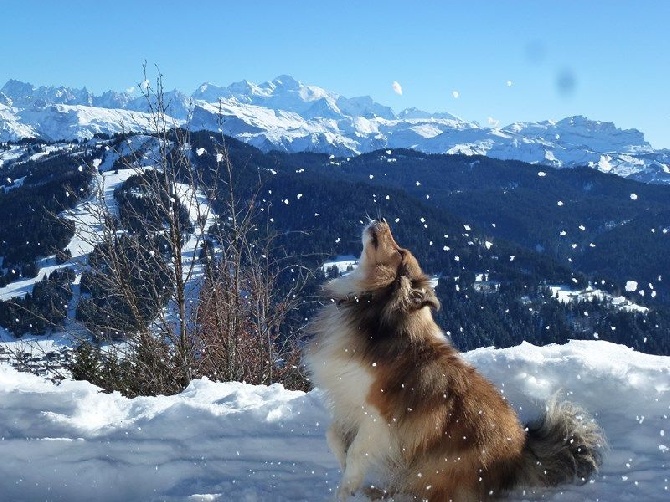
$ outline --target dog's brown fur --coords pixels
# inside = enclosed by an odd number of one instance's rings
[[[363,232],[363,250],[358,267],[352,274],[329,281],[324,290],[332,302],[321,311],[309,329],[315,335],[306,351],[306,360],[315,384],[326,392],[334,417],[326,438],[344,470],[339,496],[344,498],[358,489],[369,469],[378,468],[386,475],[389,492],[399,492],[430,501],[464,501],[490,499],[518,485],[547,486],[589,476],[600,462],[598,447],[604,445],[604,437],[592,421],[581,420],[582,410],[568,404],[551,404],[543,421],[527,429],[522,426],[513,410],[491,383],[466,363],[446,339],[432,318],[431,308],[440,307],[429,281],[411,252],[397,245],[386,221],[373,221]]]

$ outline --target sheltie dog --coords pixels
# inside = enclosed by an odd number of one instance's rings
[[[374,469],[387,483],[379,496],[399,496],[431,501],[475,501],[496,498],[517,487],[539,487],[571,482],[586,482],[599,466],[605,441],[602,431],[579,407],[568,402],[549,401],[544,416],[524,428],[509,404],[492,384],[464,361],[433,320],[432,311],[440,306],[429,280],[410,251],[402,248],[395,241],[384,219],[370,222],[363,232],[363,248],[358,267],[350,274],[330,280],[323,289],[330,303],[323,307],[307,330],[312,336],[305,353],[305,362],[315,385],[324,391],[333,415],[333,422],[326,434],[329,447],[339,461],[343,474],[337,497],[345,499],[359,490],[367,473]]]

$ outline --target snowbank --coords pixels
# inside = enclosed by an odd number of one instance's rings
[[[36,376],[19,373],[7,365],[0,365],[0,491],[3,500],[126,501],[179,500],[263,501],[332,500],[339,477],[338,465],[328,450],[323,435],[329,419],[317,390],[306,394],[275,385],[270,387],[196,380],[180,395],[127,399],[117,394],[104,394],[86,382],[65,381],[57,387]],[[526,343],[510,349],[479,349],[466,354],[466,358],[497,383],[524,420],[536,416],[547,397],[558,391],[589,409],[607,432],[611,445],[600,475],[588,485],[513,496],[512,500],[542,500],[640,501],[667,500],[670,496],[670,358],[637,353],[622,346],[600,341],[574,341],[562,346],[536,347]]]

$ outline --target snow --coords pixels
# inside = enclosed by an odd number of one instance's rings
[[[324,262],[320,268],[324,274],[328,274],[329,270],[335,267],[340,275],[347,273],[350,270],[358,266],[358,258],[354,256],[347,255],[345,256],[338,256],[331,260]]]
[[[23,154],[24,154],[25,150],[22,146],[14,145],[9,145],[9,149],[0,149],[0,168],[2,168],[4,164],[17,159]],[[2,120],[2,116],[0,113],[0,120]],[[5,179],[4,182],[8,182]]]
[[[609,303],[614,308],[621,311],[642,313],[645,314],[649,312],[649,308],[638,305],[622,296],[614,296],[604,291],[594,288],[590,285],[581,290],[573,290],[569,287],[556,285],[550,285],[548,288],[553,298],[562,303],[571,303],[590,302],[594,300],[601,302]],[[626,291],[633,292],[637,290],[637,282],[629,280],[626,286]]]
[[[71,211],[65,212],[65,217],[73,220],[76,225],[75,234],[66,248],[71,252],[72,258],[79,262],[83,263],[101,237],[102,227],[102,219],[100,203],[100,196],[104,201],[104,208],[112,214],[116,214],[118,210],[113,191],[132,176],[140,172],[136,169],[129,168],[116,171],[109,171],[97,174],[93,186],[102,193],[93,193],[88,200],[81,202]]]
[[[112,109],[92,106],[56,104],[42,108],[27,108],[17,112],[17,117],[23,124],[29,124],[39,134],[32,134],[49,140],[72,139],[88,139],[97,133],[105,133],[109,134],[147,131],[151,130],[153,118],[151,114],[120,109]],[[167,117],[168,124],[179,126],[182,122],[171,117]]]
[[[179,395],[127,399],[116,393],[106,394],[87,382],[65,381],[58,387],[32,374],[19,373],[6,364],[0,364],[0,449],[2,453],[0,487],[4,500],[58,500],[77,501],[184,500],[309,501],[332,500],[340,474],[336,459],[329,453],[324,436],[329,419],[318,389],[308,393],[286,390],[281,385],[264,386],[196,380]],[[599,475],[585,486],[565,486],[537,493],[515,493],[510,500],[603,501],[667,500],[669,487],[670,358],[634,352],[622,346],[601,341],[572,341],[566,344],[538,347],[525,343],[509,349],[482,348],[465,354],[465,358],[496,383],[524,421],[537,416],[547,398],[557,392],[589,409],[608,435],[610,447]]]
[[[54,271],[64,267],[63,265],[56,265],[53,257],[51,258],[43,259],[39,264],[40,268],[38,273],[34,278],[20,279],[12,282],[0,288],[0,301],[6,301],[13,298],[22,298],[28,293],[32,292],[34,285],[45,277],[50,275]]]

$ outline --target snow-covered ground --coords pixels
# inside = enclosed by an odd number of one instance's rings
[[[183,500],[188,501],[308,501],[333,500],[340,473],[334,458],[329,452],[323,435],[329,419],[318,390],[305,394],[275,385],[270,387],[196,380],[180,395],[127,399],[117,394],[105,394],[86,382],[65,381],[58,386],[0,363],[0,491],[2,500],[125,501]],[[477,349],[464,356],[494,381],[526,421],[539,413],[545,399],[557,391],[588,408],[606,431],[611,445],[600,473],[590,484],[515,495],[510,500],[603,501],[647,501],[670,500],[670,358],[637,353],[625,347],[601,341],[573,341],[565,345],[552,345],[539,348],[526,343],[510,349]]]

